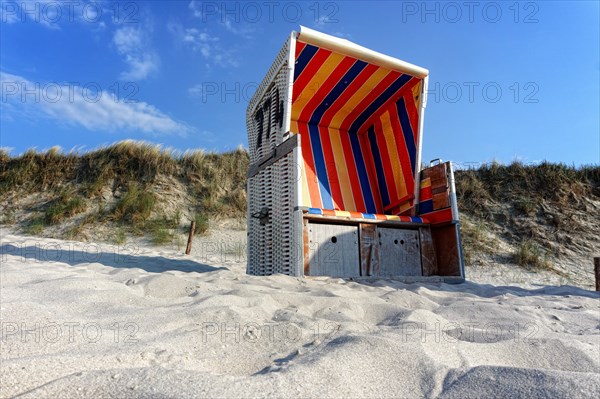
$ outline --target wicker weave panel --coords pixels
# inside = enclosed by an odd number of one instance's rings
[[[297,180],[294,159],[294,150],[271,165],[262,169],[248,180],[248,256],[247,273],[255,275],[270,275],[276,273],[291,275],[299,275],[297,248],[299,231],[296,227],[294,209],[296,200]],[[247,113],[248,139],[251,165],[260,165],[260,161],[288,138],[284,116],[288,114],[289,98],[291,89],[289,82],[291,70],[288,64],[290,45],[290,39],[288,39],[249,103]],[[269,222],[262,225],[259,219],[251,216],[258,215],[265,207],[269,213]]]
[[[248,234],[248,258],[247,273],[255,275],[270,275],[276,273],[291,275],[297,275],[294,247],[294,217],[295,181],[294,176],[293,153],[291,152],[274,164],[264,169],[248,181],[249,207]],[[269,222],[261,226],[260,220],[252,215],[258,215],[264,207],[269,210]]]
[[[285,130],[282,121],[287,105],[288,87],[289,72],[288,63],[289,43],[288,39],[250,101],[247,109],[246,120],[250,158],[251,164],[255,163],[276,146],[283,142]]]

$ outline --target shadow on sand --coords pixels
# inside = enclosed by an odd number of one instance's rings
[[[484,284],[468,281],[468,274],[466,281],[459,283],[428,282],[424,280],[417,282],[408,282],[401,279],[375,279],[371,278],[367,279],[352,279],[353,282],[370,286],[385,286],[394,288],[400,290],[406,290],[414,292],[418,291],[421,287],[436,291],[443,291],[464,294],[469,294],[484,298],[490,298],[502,295],[512,295],[520,297],[545,295],[549,296],[564,297],[575,296],[600,299],[600,292],[593,291],[570,285],[550,286],[539,285],[540,288],[524,288],[516,286]]]
[[[159,273],[167,271],[175,271],[203,273],[229,269],[223,267],[217,267],[211,266],[191,260],[166,258],[162,256],[154,256],[138,254],[138,248],[132,245],[119,247],[115,250],[105,251],[98,245],[93,244],[85,245],[86,251],[69,248],[63,248],[59,245],[33,246],[18,246],[10,244],[5,244],[0,247],[0,257],[4,262],[7,255],[19,256],[23,259],[32,260],[39,262],[59,262],[74,266],[91,263],[99,263],[105,266],[128,269],[133,268],[138,268],[148,272]]]

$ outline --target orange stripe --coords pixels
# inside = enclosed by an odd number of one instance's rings
[[[349,137],[346,132],[340,132],[340,135],[345,159],[348,166],[349,177],[354,199],[355,207],[354,211],[361,212],[366,212],[366,208],[364,200],[362,193],[356,165],[354,159],[351,146]]]
[[[383,213],[383,206],[381,198],[380,189],[377,178],[376,172],[374,168],[373,153],[368,137],[366,133],[359,135],[359,140],[360,146],[365,157],[364,163],[365,163],[368,179],[370,183],[370,187],[369,188],[373,197],[375,203],[376,213]]]
[[[406,92],[403,97],[404,97],[406,106],[407,112],[413,133],[416,145],[418,145],[418,133],[419,113],[415,105],[414,98],[412,94],[412,90]]]
[[[351,68],[355,61],[355,59],[348,57],[340,58],[340,60],[336,57],[334,58],[335,53],[327,60],[327,64],[334,63],[339,63],[329,75],[328,73],[325,81],[321,83],[317,91],[311,99],[306,105],[299,116],[299,120],[306,121],[308,122],[311,116],[327,95],[335,86],[348,70]],[[328,123],[321,123],[326,127]]]
[[[298,132],[298,122],[294,120],[291,120],[290,123],[290,130],[293,134],[297,134]]]
[[[390,71],[385,77],[375,88],[368,92],[368,93],[363,99],[344,119],[340,126],[340,130],[348,131],[349,128],[354,121],[361,113],[365,111],[368,106],[389,87],[390,84],[398,78],[401,74],[395,71]]]
[[[390,200],[390,204],[395,204],[398,200],[398,191],[396,187],[389,151],[385,141],[383,125],[380,117],[375,124],[375,133],[376,141],[379,151],[388,192],[388,196]]]
[[[397,190],[397,199],[399,200],[407,195],[406,184],[404,180],[403,169],[399,156],[394,131],[394,127],[392,121],[391,110],[387,110],[382,116],[381,121],[382,121],[384,137],[392,168],[393,176]]]
[[[304,161],[304,166],[307,182],[311,204],[311,207],[318,208],[322,208],[322,205],[318,182],[310,140],[310,136],[308,130],[308,125],[304,123],[298,123],[302,142],[302,149]]]
[[[340,184],[344,207],[345,210],[351,210],[355,209],[354,200],[352,192],[347,163],[346,163],[341,142],[340,133],[337,129],[329,128],[330,136],[330,140],[333,150],[337,173]]]
[[[344,210],[344,206],[340,183],[334,157],[330,135],[327,127],[319,126],[319,132],[326,166],[326,170],[334,208]]]
[[[411,78],[402,88],[395,93],[389,98],[370,116],[367,119],[359,129],[362,130],[363,128],[371,126],[379,117],[384,110],[388,109],[391,105],[396,103],[401,97],[406,96],[408,92],[411,94],[410,99],[413,106],[415,101],[412,95],[412,87],[419,83],[421,81],[416,78]]]
[[[343,92],[342,95],[337,98],[332,105],[323,115],[321,119],[322,123],[329,126],[331,122],[338,112],[343,109],[346,104],[363,85],[379,68],[376,66],[368,64],[348,86]]]
[[[407,193],[412,193],[414,190],[414,184],[410,160],[399,119],[398,111],[395,105],[390,108],[391,120],[398,153],[402,168],[405,186]]]
[[[352,88],[351,94],[350,90],[346,90],[350,95],[350,98],[342,104],[335,107],[338,109],[331,120],[330,125],[339,129],[345,119],[358,105],[368,94],[376,86],[386,77],[389,72],[383,68],[375,67],[373,72],[368,77],[361,86],[356,86]],[[366,66],[365,70],[369,69],[370,66]]]
[[[311,94],[304,92],[305,88],[315,75],[323,63],[324,63],[331,53],[331,51],[319,48],[315,54],[293,84],[293,95],[292,102],[294,103],[302,93],[305,97]]]
[[[315,98],[318,100],[317,94],[326,82],[329,77],[344,57],[336,53],[333,53],[328,56],[326,61],[319,65],[319,69],[314,71],[313,76],[311,77],[309,82],[301,95],[300,95],[294,100],[292,108],[292,119],[297,120],[302,120],[308,123],[308,119],[301,119],[301,114],[304,114],[306,108],[309,103],[314,103]]]
[[[367,128],[373,124],[375,119],[379,118],[381,112],[389,107],[393,103],[397,101],[407,93],[411,93],[410,100],[414,106],[414,99],[412,96],[412,87],[421,81],[417,78],[413,77],[400,89],[391,96],[376,110],[371,114],[359,128],[358,130],[362,131]]]

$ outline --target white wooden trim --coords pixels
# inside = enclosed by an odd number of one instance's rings
[[[302,26],[298,38],[302,41],[346,55],[354,57],[375,65],[409,74],[416,77],[425,78],[430,72],[426,69],[415,65],[372,50],[349,41],[329,35]]]

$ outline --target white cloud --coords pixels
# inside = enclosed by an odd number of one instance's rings
[[[200,8],[199,10],[198,2],[194,0],[193,0],[189,3],[188,7],[191,11],[192,9],[192,15],[195,17],[199,18],[203,18],[204,15]],[[217,3],[212,3],[215,4]]]
[[[184,30],[183,41],[190,44],[195,51],[199,51],[203,56],[207,58],[211,57],[213,50],[213,46],[217,45],[219,39],[211,36],[205,32],[201,32],[194,28],[188,28]]]
[[[63,18],[63,10],[64,6],[62,1],[52,0],[22,0],[20,1],[2,1],[0,8],[0,16],[2,23],[14,24],[18,22],[25,23],[36,23],[51,29],[60,29],[59,23]]]
[[[113,40],[116,45],[119,52],[127,53],[128,52],[134,51],[142,46],[142,36],[140,30],[135,28],[129,27],[125,27],[116,30],[114,36]]]
[[[121,74],[121,78],[127,80],[140,80],[146,78],[158,69],[159,59],[155,52],[151,50],[147,42],[148,32],[140,28],[128,27],[123,27],[115,30],[113,41],[118,52],[124,57],[124,61],[128,64],[129,69]]]
[[[334,36],[341,38],[348,39],[348,40],[352,39],[352,35],[351,34],[338,31],[334,32],[332,32],[331,35]]]
[[[207,24],[209,22],[216,21],[229,32],[250,40],[255,30],[251,25],[253,19],[257,19],[253,22],[256,23],[262,18],[263,9],[259,8],[256,12],[259,14],[250,16],[244,15],[244,7],[243,3],[232,4],[228,12],[224,12],[229,6],[224,3],[208,2],[203,3],[193,0],[189,3],[188,8],[192,11],[191,16],[201,19],[203,24]],[[258,3],[253,6],[257,7]]]
[[[23,77],[6,73],[0,71],[0,77],[2,102],[4,110],[3,116],[11,120],[13,113],[34,117],[43,116],[67,125],[80,126],[92,131],[134,131],[154,135],[176,134],[185,135],[194,130],[185,124],[177,121],[150,104],[143,102],[125,102],[106,91],[93,93],[78,85],[49,83],[42,84],[30,81]]]
[[[201,84],[197,84],[193,86],[189,88],[188,89],[188,94],[193,97],[200,96],[201,96],[205,91],[202,85]]]
[[[315,26],[322,26],[333,23],[337,23],[338,21],[337,19],[333,19],[329,16],[321,16],[315,20]]]
[[[86,24],[92,29],[103,29],[107,26],[105,22],[114,16],[114,10],[109,8],[107,2],[100,0],[71,1],[59,0],[30,0],[8,1],[2,0],[0,8],[0,21],[7,24],[24,23],[38,24],[47,28],[60,30],[62,25],[76,22]]]
[[[214,64],[226,67],[239,67],[239,62],[235,56],[235,52],[233,49],[225,48],[219,37],[212,35],[205,31],[201,31],[195,28],[185,28],[179,24],[169,24],[168,28],[175,36],[194,51],[200,53],[210,64]]]

